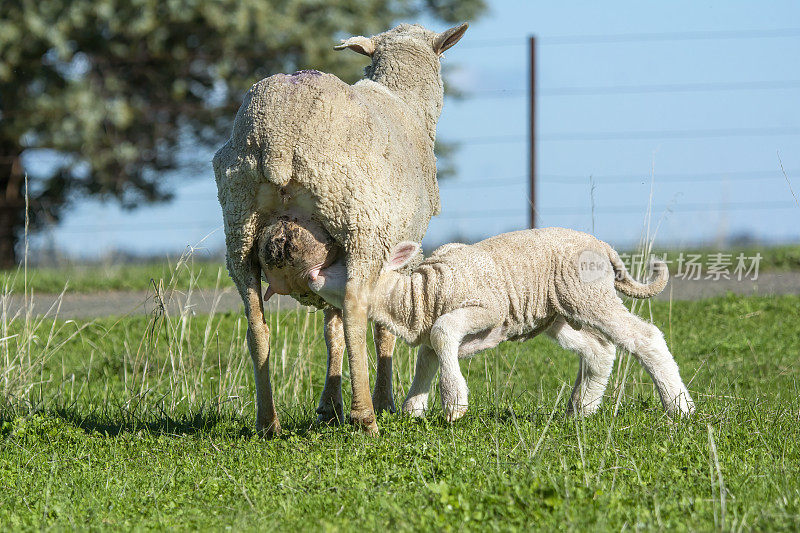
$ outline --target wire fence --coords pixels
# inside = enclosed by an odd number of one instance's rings
[[[768,80],[734,80],[618,85],[559,86],[537,87],[537,97],[602,97],[634,95],[653,95],[739,91],[767,92],[774,91],[796,91],[800,89],[800,79],[772,79]],[[536,143],[675,140],[794,137],[800,135],[800,126],[765,125],[759,126],[689,129],[666,129],[614,131],[548,131],[537,133]],[[760,39],[800,39],[800,28],[780,28],[767,30],[699,31],[594,35],[573,35],[537,37],[537,45],[542,47],[679,41],[745,40]],[[713,183],[782,180],[797,174],[800,170],[758,169],[749,171],[658,174],[658,181],[662,183]],[[789,201],[754,201],[735,202],[701,202],[654,206],[654,210],[676,212],[733,212],[796,209],[796,203]],[[574,175],[546,174],[537,175],[539,188],[554,185],[585,186],[590,183],[599,184],[626,184],[651,180],[650,176],[643,174]],[[442,189],[486,189],[527,187],[528,175],[518,174],[475,180],[453,179],[441,182]],[[463,211],[451,210],[442,213],[441,218],[449,220],[466,219],[506,219],[527,217],[527,203],[521,202],[517,208],[493,208]],[[72,225],[58,230],[66,233],[129,232],[165,231],[164,225],[156,222],[141,224],[102,224]],[[471,148],[482,146],[519,145],[529,142],[529,136],[510,134],[446,139],[456,145]],[[482,90],[466,93],[460,98],[477,101],[495,99],[525,99],[530,95],[526,89]],[[505,39],[474,40],[460,44],[460,49],[519,47],[528,45],[527,37]],[[214,230],[222,227],[220,218],[209,218],[206,211],[203,219],[170,224],[169,231]],[[538,214],[578,215],[590,213],[586,206],[567,205],[562,207],[543,206],[536,210]],[[601,205],[593,208],[593,212],[608,214],[640,213],[642,205]],[[180,171],[212,173],[210,160],[185,164]],[[208,194],[188,193],[180,195],[180,201],[198,205],[208,201]]]

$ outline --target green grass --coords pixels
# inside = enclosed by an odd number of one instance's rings
[[[190,277],[197,278],[194,282],[197,288],[212,289],[216,287],[233,287],[232,283],[222,262],[194,259],[194,255],[178,259],[132,264],[117,263],[86,265],[67,264],[62,267],[32,268],[28,271],[27,287],[38,293],[60,293],[66,287],[68,292],[92,292],[116,290],[147,290],[151,288],[153,281],[164,280],[168,282],[173,276],[180,285],[187,285]],[[686,261],[694,254],[701,255],[698,261],[703,267],[703,275],[707,272],[708,263],[713,262],[710,254],[720,253],[731,254],[729,269],[732,273],[737,263],[737,257],[741,252],[747,258],[755,257],[756,253],[761,253],[760,271],[800,271],[800,244],[771,247],[740,247],[723,250],[700,248],[686,250],[658,249],[653,251],[661,256],[666,252],[667,260],[676,261],[668,266],[674,275],[678,269],[677,261],[681,250]],[[24,283],[24,274],[20,270],[0,271],[0,284],[20,293]],[[178,262],[192,268],[174,268]],[[631,267],[631,261],[627,259],[626,264]],[[745,264],[750,267],[750,259]]]
[[[191,279],[195,288],[212,289],[216,287],[234,287],[223,262],[198,260],[190,256],[182,258],[126,264],[117,262],[106,264],[69,264],[59,267],[29,268],[27,274],[27,288],[37,293],[60,293],[66,288],[67,292],[82,293],[108,291],[141,291],[153,289],[153,284],[162,280],[169,285],[171,281],[180,286],[188,286]],[[20,292],[25,285],[25,273],[20,269],[0,271],[0,286],[7,287],[9,291]]]
[[[461,363],[470,387],[470,410],[464,419],[448,426],[438,406],[422,420],[383,415],[379,438],[369,438],[349,427],[320,427],[313,424],[315,407],[325,371],[320,315],[293,312],[271,316],[273,378],[284,434],[268,442],[253,435],[253,386],[240,315],[107,319],[90,322],[11,322],[0,333],[0,353],[0,385],[5,402],[0,409],[0,522],[6,529],[75,528],[296,530],[301,529],[535,529],[799,530],[800,519],[800,404],[798,384],[800,297],[749,298],[731,297],[695,302],[652,303],[652,317],[665,333],[697,404],[698,414],[689,421],[672,421],[663,414],[650,381],[635,362],[621,356],[601,412],[583,421],[562,416],[578,359],[544,339],[505,345]],[[399,401],[410,380],[413,356],[404,345],[396,350],[396,395]]]

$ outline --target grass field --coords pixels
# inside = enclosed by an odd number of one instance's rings
[[[37,293],[61,293],[64,289],[69,292],[132,291],[152,290],[155,283],[162,281],[168,285],[187,286],[191,283],[196,288],[212,289],[216,287],[234,287],[223,262],[197,259],[192,254],[181,257],[140,263],[78,264],[67,264],[61,267],[53,267],[29,268],[27,274],[20,269],[0,272],[0,285],[16,292],[21,292],[23,286]]]
[[[578,359],[542,338],[522,344],[510,343],[461,363],[470,387],[470,411],[451,427],[442,420],[439,403],[425,419],[412,420],[394,414],[380,417],[381,436],[371,439],[348,427],[321,427],[314,424],[314,410],[324,375],[325,356],[320,314],[293,312],[271,316],[273,382],[285,433],[268,442],[253,435],[253,382],[244,340],[245,324],[240,315],[113,318],[84,322],[2,318],[0,325],[0,519],[3,529],[149,528],[318,529],[540,529],[797,530],[800,526],[800,407],[798,384],[800,297],[747,298],[731,297],[695,302],[655,303],[645,310],[664,331],[699,408],[695,418],[676,422],[664,416],[648,376],[625,354],[619,358],[603,409],[590,419],[578,420],[562,416]],[[410,382],[413,354],[399,345],[395,358],[397,400]]]
[[[153,281],[163,280],[168,284],[172,281],[186,286],[190,281],[199,288],[233,287],[223,262],[202,259],[200,255],[187,254],[183,257],[129,264],[119,263],[81,265],[77,264],[66,264],[62,267],[30,268],[27,274],[27,287],[38,293],[59,293],[66,288],[68,292],[91,292],[115,290],[147,290],[153,288]],[[653,251],[660,256],[667,254],[667,259],[675,262],[668,266],[675,275],[679,255],[682,251],[686,259],[691,255],[699,255],[697,262],[703,266],[703,272],[707,271],[707,265],[713,261],[712,255],[716,253],[730,254],[731,272],[735,268],[737,255],[742,254],[748,258],[761,254],[760,271],[779,271],[800,270],[800,245],[765,247],[741,247],[722,250],[700,248],[684,250],[658,249]],[[0,271],[0,286],[5,286],[18,292],[25,286],[25,274],[18,270]],[[175,268],[179,262],[188,268]]]

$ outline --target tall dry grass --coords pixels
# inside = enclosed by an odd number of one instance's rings
[[[28,234],[26,225],[24,259],[16,275],[5,279],[0,293],[0,407],[26,412],[63,406],[113,404],[123,411],[142,417],[175,416],[200,409],[246,417],[252,416],[254,390],[246,339],[246,324],[243,313],[221,313],[216,309],[225,290],[221,285],[227,273],[219,269],[209,314],[194,314],[194,303],[201,295],[196,282],[199,277],[194,258],[204,241],[187,248],[164,278],[152,279],[147,304],[153,310],[146,319],[132,317],[129,310],[121,309],[119,318],[81,321],[59,319],[60,306],[68,287],[45,313],[34,314],[35,293],[28,287],[27,266]],[[301,406],[313,410],[325,372],[325,353],[320,316],[302,307],[266,313],[271,333],[271,370],[273,387],[279,406]],[[630,353],[620,353],[608,393],[613,397],[614,417],[633,379],[640,383],[641,372],[632,372]],[[648,261],[658,229],[651,227],[653,193],[652,189],[632,275],[638,279],[646,278]],[[413,376],[414,358],[412,350],[399,341],[395,354],[395,395],[401,399]],[[493,387],[491,394],[496,404],[504,396],[517,361],[508,362],[512,370],[500,384],[497,362],[484,355],[479,365]],[[648,303],[632,300],[629,308],[635,313],[649,313]],[[112,375],[98,369],[111,366],[116,370]],[[370,351],[371,363],[375,366],[374,351]],[[13,298],[23,305],[11,306]],[[438,404],[435,390],[432,405]],[[344,383],[349,380],[345,367]]]

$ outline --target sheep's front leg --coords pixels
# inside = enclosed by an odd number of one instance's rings
[[[436,353],[440,364],[440,391],[445,418],[449,422],[456,420],[466,413],[468,404],[467,400],[468,390],[466,382],[460,370],[458,359],[459,348],[465,336],[472,333],[477,333],[491,329],[497,325],[497,320],[487,309],[480,307],[469,307],[455,310],[438,318],[431,329],[430,338],[432,346]]]
[[[263,436],[270,437],[279,433],[281,428],[278,419],[274,403],[269,374],[270,340],[270,333],[265,321],[261,291],[260,268],[257,263],[250,261],[242,264],[232,270],[237,287],[243,300],[248,324],[247,337],[247,343],[253,364],[256,388],[256,430]]]
[[[327,350],[327,370],[326,379],[317,410],[319,423],[342,423],[344,419],[341,383],[342,379],[342,368],[344,348],[344,338],[342,318],[342,313],[339,309],[329,308],[324,310],[324,334]]]
[[[327,370],[326,379],[317,410],[318,422],[339,424],[344,420],[341,382],[343,357],[345,345],[341,309],[329,308],[324,311],[324,332],[327,351]],[[374,328],[374,338],[377,356],[377,374],[372,399],[376,414],[386,410],[395,413],[395,408],[392,391],[392,353],[397,339],[386,329],[376,324]]]
[[[350,418],[352,423],[361,427],[369,434],[378,434],[378,429],[369,390],[368,360],[366,347],[368,291],[363,280],[355,276],[349,278],[346,285],[343,309],[343,319],[345,343],[347,350],[351,377],[352,397]],[[348,277],[353,269],[348,268]]]
[[[421,345],[418,350],[414,376],[407,396],[402,406],[403,412],[415,417],[423,416],[428,407],[428,401],[431,384],[434,376],[439,365],[435,352],[429,346]]]
[[[396,410],[393,397],[392,386],[392,358],[393,352],[396,342],[396,337],[390,333],[387,329],[375,323],[373,331],[377,358],[377,368],[376,379],[372,397],[373,406],[377,415],[386,410],[393,414]]]

